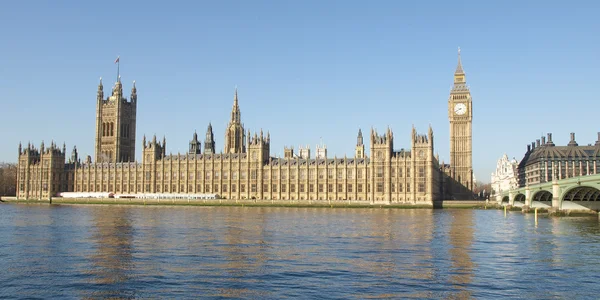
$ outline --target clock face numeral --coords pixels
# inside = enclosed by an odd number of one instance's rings
[[[466,113],[467,109],[466,105],[463,103],[459,103],[454,106],[454,112],[458,115],[462,115]]]

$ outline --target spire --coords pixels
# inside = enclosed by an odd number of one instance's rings
[[[133,101],[137,100],[137,93],[136,82],[134,79],[133,84],[133,86],[131,90],[131,95],[130,99]]]
[[[215,154],[215,144],[213,131],[211,122],[209,122],[208,128],[207,128],[205,140],[204,144],[205,154]]]
[[[457,67],[455,73],[456,74],[464,74],[464,73],[461,60],[461,51],[459,46],[458,51],[458,62]]]
[[[97,93],[97,100],[99,101],[103,100],[104,96],[103,91],[102,77],[100,77]]]
[[[20,155],[22,152],[22,145],[20,141],[19,144],[18,149]]]
[[[71,161],[72,163],[76,163],[78,160],[78,152],[76,146],[74,146],[71,154]]]
[[[359,128],[357,139],[357,146],[362,146],[363,144],[363,137],[361,129]]]
[[[201,154],[201,144],[198,140],[198,136],[196,130],[193,135],[193,139],[190,141],[189,145],[189,149],[188,154],[192,154],[193,155],[197,154]]]
[[[458,51],[458,61],[456,70],[454,76],[454,85],[452,89],[452,92],[456,92],[461,93],[468,92],[469,90],[468,86],[466,84],[466,77],[462,66],[461,55],[461,51],[459,46]]]
[[[238,102],[238,95],[237,86],[235,87],[234,102],[234,106],[237,106]]]
[[[240,123],[241,121],[240,111],[238,102],[238,98],[237,85],[235,88],[234,97],[234,101],[231,114],[231,119],[230,123]]]

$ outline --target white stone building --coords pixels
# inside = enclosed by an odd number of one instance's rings
[[[496,170],[491,175],[491,185],[494,192],[498,193],[509,190],[512,188],[518,188],[518,182],[517,173],[518,163],[515,158],[510,161],[506,153],[498,160]]]

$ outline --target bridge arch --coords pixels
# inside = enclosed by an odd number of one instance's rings
[[[600,190],[596,187],[584,185],[576,186],[566,190],[563,194],[563,198],[562,201],[600,201]]]
[[[519,193],[515,195],[514,200],[514,201],[525,202],[526,198],[527,197],[523,194]]]
[[[537,190],[539,191],[535,191],[532,196],[532,201],[552,201],[553,196],[551,192],[544,190]]]
[[[502,202],[509,203],[509,196],[505,196],[502,198]]]

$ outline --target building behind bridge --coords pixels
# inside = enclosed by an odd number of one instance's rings
[[[527,151],[518,165],[518,183],[519,187],[547,182],[551,182],[553,178],[562,179],[593,174],[598,174],[600,163],[600,131],[597,140],[594,144],[589,144],[585,146],[580,146],[575,140],[575,133],[570,133],[570,142],[565,146],[556,146],[553,142],[551,133],[547,133],[547,141],[544,136],[527,146]]]
[[[495,171],[491,175],[491,183],[492,193],[500,193],[503,191],[507,191],[518,187],[517,177],[518,171],[518,163],[514,157],[511,161],[506,153],[497,161],[497,166]]]

